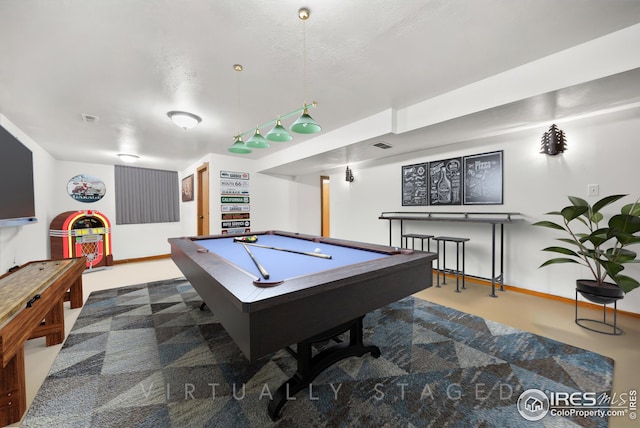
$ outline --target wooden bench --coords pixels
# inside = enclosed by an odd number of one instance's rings
[[[24,354],[24,344],[27,340],[45,336],[47,346],[61,344],[65,338],[63,301],[70,301],[71,308],[79,308],[83,305],[82,282],[82,274],[86,266],[85,257],[71,259],[36,261],[25,264],[15,271],[0,277],[0,426],[12,424],[20,421],[26,410],[26,400]]]

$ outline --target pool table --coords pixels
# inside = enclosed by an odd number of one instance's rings
[[[252,361],[281,349],[288,349],[298,361],[298,372],[280,387],[269,406],[269,415],[275,420],[287,397],[306,387],[323,370],[341,359],[371,353],[375,358],[381,354],[377,346],[365,346],[362,340],[362,320],[367,313],[408,296],[432,285],[432,262],[436,256],[432,253],[281,231],[266,231],[252,234],[170,238],[171,257],[247,358]],[[351,334],[348,343],[339,343],[331,350],[312,356],[312,344],[329,339],[347,331]],[[244,245],[234,239],[242,236],[257,236],[255,245]],[[289,346],[297,344],[295,353]]]

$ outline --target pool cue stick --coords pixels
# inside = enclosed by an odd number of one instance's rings
[[[241,243],[260,272],[264,278],[265,279],[269,279],[269,274],[266,270],[258,261],[252,253],[245,243]]]
[[[327,259],[332,259],[332,256],[327,254],[308,252],[301,251],[290,249],[285,248],[281,248],[270,246],[252,243],[243,243],[243,245],[249,245],[267,249],[294,253],[304,255]]]

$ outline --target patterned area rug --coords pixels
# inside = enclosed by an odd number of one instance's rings
[[[210,311],[199,309],[201,299],[185,279],[177,279],[95,292],[91,294],[23,422],[23,427],[176,427],[221,426],[225,427],[308,426],[496,427],[567,426],[606,427],[607,418],[546,416],[536,424],[523,418],[517,408],[518,397],[526,390],[609,393],[611,389],[614,362],[609,358],[419,299],[409,297],[365,316],[365,341],[380,346],[381,357],[348,358],[327,369],[306,389],[289,399],[276,423],[270,420],[266,411],[270,395],[295,372],[295,360],[284,349],[250,365]]]

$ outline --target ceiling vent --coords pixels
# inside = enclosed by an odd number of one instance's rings
[[[381,149],[389,149],[393,147],[393,146],[384,142],[378,142],[374,144],[373,145],[373,146]]]
[[[87,114],[81,114],[82,118],[85,123],[93,123],[98,122],[99,118],[98,116]]]

